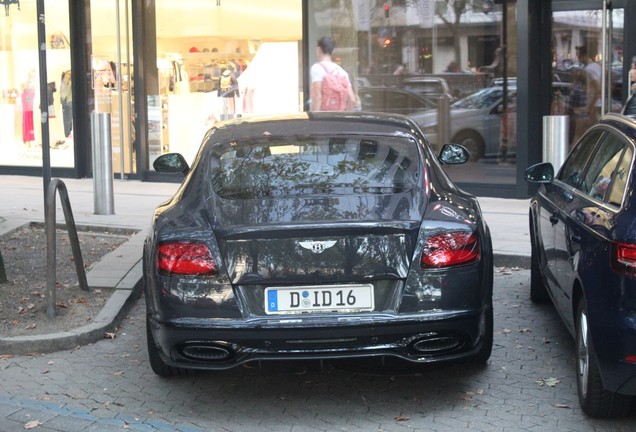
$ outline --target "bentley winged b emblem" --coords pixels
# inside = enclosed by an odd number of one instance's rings
[[[334,240],[320,241],[314,241],[309,240],[305,241],[299,241],[298,244],[303,248],[311,251],[316,254],[319,254],[323,252],[327,249],[335,245],[338,242]]]

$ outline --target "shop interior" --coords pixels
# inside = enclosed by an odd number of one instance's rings
[[[2,154],[2,165],[41,166],[42,162],[40,107],[40,82],[37,43],[37,22],[32,18],[36,16],[36,1],[21,1],[20,8],[12,5],[0,14],[0,147]],[[68,39],[68,10],[51,8],[51,12],[47,17],[47,65],[48,115],[52,166],[61,167],[73,167],[74,161],[72,122],[72,104],[70,58],[70,45]]]
[[[302,110],[302,85],[300,77],[301,64],[302,14],[301,2],[293,0],[279,0],[268,2],[254,0],[173,2],[168,0],[156,1],[157,32],[157,63],[159,79],[159,95],[149,95],[149,147],[150,163],[159,155],[166,152],[180,152],[191,162],[206,131],[217,122],[244,116],[296,112]]]
[[[256,0],[189,0],[180,2],[155,0],[159,93],[148,95],[150,165],[155,157],[166,152],[180,152],[192,161],[206,131],[218,121],[249,115],[302,111],[302,93],[300,47],[302,36],[302,3],[295,0],[275,0],[268,2]],[[36,0],[23,0],[20,10],[12,7],[10,17],[0,16],[0,144],[3,151],[3,165],[41,166],[41,133],[39,125],[38,57],[37,52]],[[94,113],[110,113],[114,172],[131,173],[135,168],[134,142],[135,138],[133,83],[131,8],[128,0],[91,2],[91,97]],[[72,126],[72,97],[66,89],[70,84],[69,8],[54,7],[53,0],[47,0],[47,76],[51,84],[53,103],[50,108],[51,164],[55,167],[74,167],[74,156]],[[225,75],[231,75],[229,92]]]

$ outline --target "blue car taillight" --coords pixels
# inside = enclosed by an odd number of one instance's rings
[[[611,247],[611,260],[610,264],[612,269],[619,274],[624,275],[633,279],[636,279],[636,244],[623,243],[619,242],[612,242]]]
[[[160,244],[158,248],[157,261],[157,268],[160,273],[166,275],[205,276],[214,276],[217,272],[217,266],[207,245],[195,242],[170,242]]]
[[[426,241],[421,256],[421,268],[441,268],[474,263],[480,259],[480,250],[478,238],[474,232],[457,231],[455,232],[447,232],[431,236]]]

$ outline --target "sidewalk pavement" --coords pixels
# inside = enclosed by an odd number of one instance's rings
[[[0,337],[0,355],[58,351],[97,341],[118,324],[141,290],[142,269],[141,260],[143,242],[151,222],[152,213],[155,207],[172,196],[178,187],[178,183],[155,183],[132,180],[114,180],[114,215],[96,215],[92,179],[64,179],[76,225],[115,230],[133,230],[137,232],[129,241],[105,257],[87,273],[89,287],[114,291],[110,299],[95,319],[81,328],[45,335],[13,337]],[[496,266],[512,266],[525,267],[529,266],[530,248],[528,221],[529,200],[522,200],[479,197],[482,211],[491,231]],[[0,191],[0,236],[31,222],[44,222],[44,188],[42,177],[16,176],[3,176]],[[56,223],[65,223],[58,193],[56,195]]]

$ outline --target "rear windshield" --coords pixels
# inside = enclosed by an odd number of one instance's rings
[[[232,142],[228,145],[218,144],[213,152],[213,187],[216,194],[225,198],[242,198],[246,199],[260,197],[317,194],[337,194],[370,193],[378,194],[403,192],[417,185],[419,180],[420,167],[417,143],[411,139],[398,137],[289,137],[279,138],[271,137]]]

